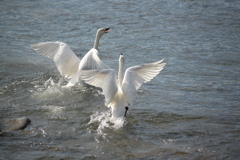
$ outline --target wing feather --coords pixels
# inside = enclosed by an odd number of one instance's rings
[[[152,63],[134,66],[127,69],[125,73],[122,85],[122,89],[124,94],[127,99],[129,104],[132,105],[136,95],[137,90],[139,89],[142,84],[147,82],[154,78],[156,75],[160,73],[160,72],[166,64],[167,63],[160,63],[164,60],[162,60]]]
[[[44,43],[33,44],[32,43],[31,48],[35,50],[38,53],[46,57],[51,59],[55,62],[58,69],[61,74],[67,78],[71,78],[75,75],[77,71],[79,66],[80,60],[70,48],[66,43],[60,42],[42,42]]]
[[[98,56],[98,51],[96,49],[92,48],[82,59],[79,67],[79,70],[83,70],[98,69],[105,69],[110,68],[102,62]]]
[[[112,69],[102,69],[100,70],[82,70],[80,73],[81,79],[86,83],[93,86],[102,88],[103,93],[105,96],[106,105],[108,105],[111,101],[115,95],[118,90],[117,79],[115,71]]]

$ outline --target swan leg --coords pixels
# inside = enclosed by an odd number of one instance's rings
[[[125,118],[128,111],[129,107],[128,109],[128,106],[125,107],[125,112],[124,116]]]

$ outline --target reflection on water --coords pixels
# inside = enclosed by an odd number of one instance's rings
[[[238,159],[240,150],[238,142],[240,129],[239,104],[240,89],[239,32],[240,3],[236,0],[198,1],[183,1],[179,0],[169,1],[149,1],[143,2],[119,0],[114,2],[100,1],[93,2],[72,0],[68,1],[24,1],[0,1],[1,22],[0,79],[0,123],[4,123],[8,119],[23,117],[29,117],[32,122],[26,129],[21,131],[5,132],[0,135],[0,159],[232,159]],[[93,46],[96,30],[101,27],[111,27],[111,32],[101,39],[99,47],[99,56],[107,65],[118,71],[118,53],[124,53],[126,67],[152,62],[164,58],[167,64],[162,72],[149,83],[143,85],[137,96],[134,106],[130,108],[126,119],[111,120],[110,109],[104,106],[104,97],[100,89],[88,86],[77,85],[73,87],[65,87],[67,80],[60,76],[54,63],[50,60],[35,53],[29,46],[35,43],[50,41],[60,41],[68,43],[78,57],[82,57]]]

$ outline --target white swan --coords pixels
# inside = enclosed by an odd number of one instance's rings
[[[66,43],[60,42],[44,42],[36,44],[32,44],[31,47],[33,49],[38,53],[46,57],[51,59],[55,62],[58,69],[61,75],[65,76],[67,78],[71,78],[67,86],[72,86],[76,84],[79,80],[79,71],[83,69],[85,70],[92,69],[101,69],[108,68],[99,58],[97,48],[98,50],[99,41],[102,35],[111,31],[107,31],[111,28],[102,28],[97,30],[94,46],[91,50],[89,50],[85,56],[84,56],[81,61],[70,48]]]
[[[103,92],[105,96],[105,105],[112,108],[112,118],[125,117],[129,106],[133,105],[133,103],[137,91],[143,83],[150,81],[152,79],[162,70],[166,63],[161,63],[163,60],[151,63],[140,65],[135,66],[128,68],[123,77],[123,68],[124,58],[122,54],[120,54],[119,61],[119,65],[118,80],[115,72],[113,69],[108,69],[86,70],[82,70],[80,73],[81,79],[86,83],[98,87],[102,88]]]

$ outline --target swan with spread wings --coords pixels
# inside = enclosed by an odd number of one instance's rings
[[[54,61],[61,75],[65,76],[66,78],[70,79],[70,80],[67,85],[68,86],[72,86],[79,82],[79,78],[81,79],[81,77],[79,77],[79,72],[83,69],[85,70],[94,69],[104,69],[109,68],[99,59],[98,54],[98,47],[100,38],[106,33],[110,32],[109,29],[111,28],[101,28],[97,30],[96,36],[94,44],[94,47],[86,53],[84,57],[83,57],[81,61],[76,55],[70,48],[68,44],[61,42],[44,42],[36,44],[32,44],[31,47],[33,49],[39,54],[51,59]]]
[[[119,60],[119,64],[118,79],[116,73],[113,69],[107,68],[109,69],[84,70],[81,70],[80,73],[81,79],[86,83],[93,86],[101,88],[105,97],[105,106],[111,107],[112,113],[112,118],[116,118],[125,117],[128,110],[128,107],[132,105],[136,95],[137,91],[143,83],[145,83],[149,81],[159,74],[160,72],[167,63],[160,63],[164,60],[157,61],[157,62],[134,66],[127,69],[123,75],[124,55],[120,54]]]

